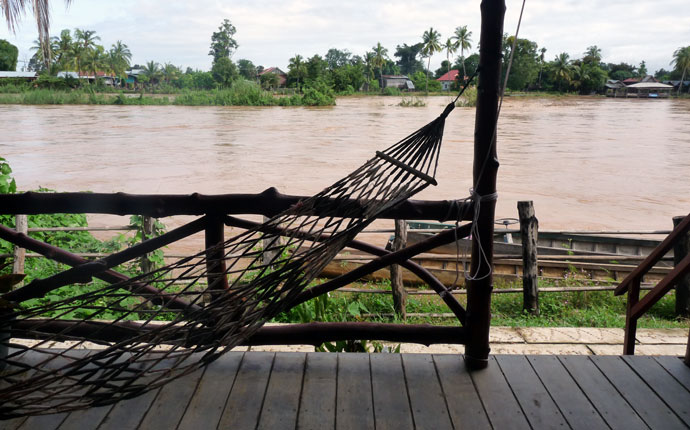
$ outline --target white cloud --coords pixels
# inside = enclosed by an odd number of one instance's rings
[[[446,39],[457,25],[467,25],[472,32],[475,47],[479,39],[480,23],[479,1],[469,0],[442,2],[425,0],[388,2],[372,1],[325,2],[316,0],[208,1],[187,2],[158,0],[106,2],[94,0],[75,0],[67,11],[59,0],[53,0],[53,34],[64,28],[83,28],[95,30],[106,47],[120,39],[130,46],[136,64],[151,60],[204,69],[210,68],[209,46],[211,33],[228,17],[237,28],[236,38],[240,46],[234,58],[247,58],[259,65],[286,67],[289,58],[298,53],[307,57],[317,53],[322,55],[333,46],[360,55],[380,41],[392,55],[397,44],[418,42],[423,32],[433,25]],[[645,59],[650,72],[662,67],[667,68],[674,50],[690,44],[690,16],[686,0],[660,0],[655,2],[604,0],[528,0],[519,36],[533,40],[548,49],[547,58],[553,58],[560,52],[568,52],[572,57],[579,58],[588,46],[596,44],[603,50],[604,61],[638,64]],[[25,18],[16,35],[10,34],[5,25],[0,25],[0,37],[20,46],[20,59],[29,59],[36,32],[31,16]],[[514,33],[522,0],[507,0],[505,33]],[[435,68],[445,56],[437,55],[431,62]]]

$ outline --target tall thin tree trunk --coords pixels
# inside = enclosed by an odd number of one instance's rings
[[[681,93],[682,88],[683,84],[687,69],[687,67],[686,66],[683,70],[683,72],[679,86],[677,95],[679,96]]]
[[[428,94],[428,83],[429,77],[430,59],[430,55],[429,57],[427,69],[426,80],[426,89],[425,91],[427,96]]]
[[[465,60],[464,55],[464,49],[461,49],[461,53],[463,70],[463,82],[465,82],[467,74],[466,73],[465,63],[464,60]]]

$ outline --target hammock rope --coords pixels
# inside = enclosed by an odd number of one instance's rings
[[[10,352],[0,359],[0,417],[61,412],[109,404],[153,390],[210,362],[252,336],[266,322],[291,308],[299,295],[338,253],[379,215],[436,182],[435,177],[446,118],[456,105],[453,101],[437,118],[384,151],[380,151],[352,173],[315,195],[300,202],[255,228],[249,229],[210,248],[129,280],[92,289],[79,285],[65,285],[60,291],[69,295],[59,300],[36,299],[7,304],[8,293],[0,298],[0,345]],[[32,290],[63,285],[59,274],[51,278],[33,281],[20,289],[28,292]],[[84,283],[91,281],[91,273],[86,271]],[[89,266],[105,268],[106,264],[97,262]],[[14,339],[36,339],[29,342],[13,342]]]

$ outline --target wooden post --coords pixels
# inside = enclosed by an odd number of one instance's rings
[[[680,282],[676,285],[675,314],[685,318],[690,317],[690,273],[682,278]],[[677,266],[690,252],[690,231],[676,241],[674,248],[674,266]],[[683,220],[686,217],[678,216],[673,218],[674,228],[678,226]]]
[[[638,318],[632,311],[636,304],[639,302],[640,286],[641,281],[639,277],[632,280],[628,290],[628,296],[626,312],[626,319],[624,339],[624,348],[623,355],[634,355],[637,323]]]
[[[226,267],[224,256],[224,249],[221,247],[216,247],[224,242],[224,226],[223,217],[219,215],[207,215],[208,219],[205,233],[205,237],[207,274],[207,281],[210,289],[225,290],[229,288],[227,277],[225,273]]]
[[[26,249],[16,246],[15,245],[14,250],[13,268],[12,271],[13,274],[23,274],[25,270],[25,261]],[[27,215],[16,215],[16,228],[15,228],[18,233],[27,234],[28,230],[28,220]],[[19,282],[13,286],[14,290],[23,286],[23,282]]]
[[[395,264],[390,266],[391,282],[392,293],[395,311],[404,321],[406,318],[406,309],[407,293],[404,287],[403,283],[402,266]],[[395,234],[392,249],[394,252],[402,249],[406,246],[407,240],[407,223],[403,220],[399,220],[395,219]]]
[[[687,366],[690,367],[690,333],[689,331],[688,342],[686,349],[686,353],[684,361]]]
[[[155,220],[151,217],[147,216],[142,216],[142,242],[153,237]],[[149,259],[149,253],[142,255],[140,263],[142,274],[150,273],[153,269],[153,265]]]
[[[494,217],[496,200],[490,197],[496,193],[496,178],[499,165],[496,147],[496,128],[498,116],[499,86],[501,71],[503,27],[505,8],[505,0],[483,0],[481,4],[481,22],[479,72],[474,140],[473,185],[476,196],[483,196],[483,199],[475,199],[474,204],[479,205],[480,213],[472,240],[472,255],[470,274],[473,278],[467,282],[467,315],[465,323],[467,338],[465,353],[465,365],[471,369],[485,368],[488,364],[489,344],[489,334],[491,318],[491,308],[493,248]]]
[[[537,247],[538,235],[538,220],[535,215],[534,205],[532,201],[522,201],[517,203],[520,225],[520,231],[522,244],[523,270],[523,309],[534,315],[539,315],[538,284],[538,263]]]
[[[280,246],[281,242],[280,236],[272,236],[266,235],[263,240],[263,246],[262,261],[264,265],[270,264],[274,259],[279,252],[279,249],[275,249]],[[265,215],[263,218],[264,223],[271,219]]]

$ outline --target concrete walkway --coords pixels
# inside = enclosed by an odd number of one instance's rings
[[[491,354],[554,355],[622,355],[623,350],[624,330],[616,328],[583,328],[561,327],[552,328],[534,327],[492,327],[490,334]],[[637,338],[636,355],[659,355],[684,356],[688,339],[688,329],[637,329]],[[427,347],[415,344],[401,344],[401,353],[464,353],[464,346],[441,344]],[[283,351],[294,351],[309,352],[314,350],[313,346],[303,345],[252,347],[251,350]],[[248,348],[237,348],[237,350],[245,350]]]

